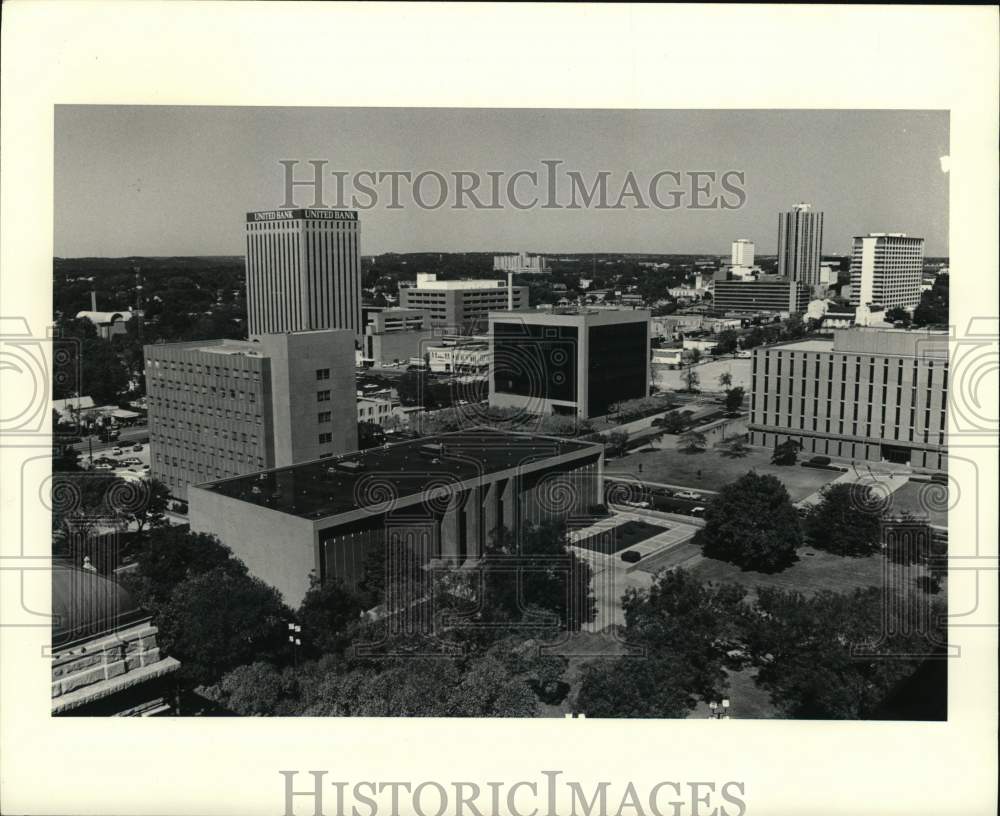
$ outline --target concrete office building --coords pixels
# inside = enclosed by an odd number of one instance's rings
[[[776,277],[766,277],[756,280],[716,281],[713,297],[713,307],[715,311],[756,313],[766,311],[794,313],[805,310],[810,299],[810,288],[802,282]]]
[[[354,334],[346,330],[260,335],[249,341],[214,340],[144,346],[148,404],[152,476],[167,484],[173,496],[184,499],[189,485],[354,450],[357,444],[354,368]]]
[[[800,203],[794,206],[791,212],[779,213],[778,232],[778,275],[803,283],[810,287],[820,283],[820,265],[823,237],[823,213],[812,210],[811,204]]]
[[[314,209],[247,212],[246,221],[246,278],[248,318],[249,335],[334,329],[348,329],[359,339],[362,332],[361,303],[360,229],[357,211]]]
[[[432,436],[350,454],[190,488],[190,529],[216,535],[247,565],[251,573],[279,590],[288,605],[297,607],[308,589],[311,571],[322,580],[337,579],[352,587],[363,578],[366,558],[375,550],[386,547],[389,560],[404,547],[417,552],[421,561],[455,567],[474,564],[500,529],[518,530],[522,524],[587,515],[590,507],[602,501],[603,446],[571,440],[479,429]]]
[[[508,282],[501,280],[461,280],[439,281],[433,273],[418,273],[415,286],[400,286],[400,306],[412,309],[420,309],[430,312],[432,327],[454,331],[479,328],[486,322],[489,312],[508,308]],[[511,294],[514,310],[526,309],[529,304],[528,286],[513,286]]]
[[[903,233],[872,233],[867,236],[855,237],[851,265],[851,305],[883,306],[886,310],[896,307],[900,307],[911,310],[917,306],[920,300],[923,265],[923,238],[909,237]]]
[[[489,318],[492,370],[490,376],[490,406],[517,407],[537,415],[555,414],[575,416],[581,419],[607,415],[616,402],[648,396],[650,379],[650,312],[646,310],[599,311],[582,308],[557,312],[493,313]]]
[[[385,308],[378,310],[372,310],[367,314],[360,354],[362,364],[378,366],[407,364],[414,360],[422,358],[426,346],[436,333],[431,327],[430,313],[424,310],[403,308]]]
[[[788,439],[800,442],[803,452],[858,460],[889,461],[937,470],[947,467],[947,397],[949,358],[947,333],[922,330],[855,328],[835,330],[833,340],[811,339],[758,348],[753,353],[750,444],[771,447]]]

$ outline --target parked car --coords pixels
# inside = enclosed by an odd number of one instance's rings
[[[94,470],[113,470],[113,466],[110,464],[101,462],[103,463],[94,463]]]
[[[651,504],[647,501],[624,501],[623,504],[631,507],[643,509],[649,509]]]
[[[143,464],[142,460],[137,457],[129,457],[121,460],[122,464],[129,465],[141,465]]]
[[[679,491],[673,494],[675,498],[693,500],[699,500],[702,498],[701,494],[693,491],[688,490]]]
[[[815,456],[810,458],[809,462],[816,465],[829,465],[831,461],[830,457],[826,456]]]
[[[132,448],[133,452],[138,452],[143,450],[143,446],[142,443],[136,443]]]
[[[693,517],[703,517],[704,513],[706,509],[704,506],[696,506],[690,510],[690,515]]]
[[[120,447],[115,447],[112,452],[112,455],[117,456],[121,456],[124,452],[122,448]]]

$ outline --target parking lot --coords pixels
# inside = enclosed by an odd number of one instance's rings
[[[127,443],[93,452],[93,463],[85,450],[80,461],[82,466],[115,475],[125,479],[138,479],[149,478],[149,468],[150,462],[149,443]]]

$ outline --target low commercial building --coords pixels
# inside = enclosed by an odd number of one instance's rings
[[[947,466],[947,398],[949,359],[947,333],[922,330],[855,328],[835,330],[833,340],[811,339],[757,348],[753,351],[750,444],[770,447],[789,439],[799,442],[804,452],[861,460],[888,461],[937,470]]]
[[[810,288],[802,282],[776,277],[763,277],[756,280],[729,280],[716,282],[713,297],[713,306],[716,311],[724,313],[729,312],[754,313],[763,311],[796,313],[805,310],[810,298]]]
[[[115,336],[127,334],[127,323],[132,317],[131,311],[102,312],[94,310],[77,312],[76,318],[89,320],[94,326],[99,337],[108,340]]]
[[[493,313],[489,318],[492,367],[490,375],[490,406],[515,407],[539,415],[557,414],[587,418],[607,415],[614,404],[621,401],[649,396],[650,364],[649,310],[600,311],[581,308],[550,313],[530,312],[517,314]]]
[[[354,450],[357,446],[354,370],[354,333],[350,329],[258,335],[251,340],[214,340],[144,346],[148,402],[152,476],[167,485],[174,497],[185,499],[188,485]]]
[[[338,580],[352,587],[364,577],[366,561],[381,548],[389,560],[405,548],[417,553],[423,562],[454,567],[474,564],[501,529],[519,530],[522,524],[584,516],[603,496],[603,445],[534,435],[479,429],[418,439],[338,457],[195,486],[189,489],[191,530],[217,535],[247,566],[252,574],[278,589],[288,605],[298,606],[310,586],[310,572],[322,580]]]
[[[440,344],[428,345],[422,352],[428,356],[430,371],[440,373],[482,374],[488,370],[490,362],[489,336],[457,337],[445,337]]]
[[[512,286],[509,294],[507,281],[501,280],[457,280],[439,281],[433,273],[418,273],[415,286],[400,286],[400,306],[428,311],[432,327],[453,331],[459,331],[480,326],[486,322],[489,312],[508,308],[508,297],[514,310],[527,309],[529,304],[529,291],[527,286]]]
[[[364,365],[384,366],[409,364],[411,360],[421,358],[425,347],[435,336],[429,312],[419,309],[397,308],[370,309],[366,307],[364,314],[366,322],[361,343],[360,362]]]

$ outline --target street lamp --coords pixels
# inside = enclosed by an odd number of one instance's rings
[[[289,633],[288,640],[291,645],[293,656],[293,664],[297,669],[298,652],[302,645],[300,635],[302,630],[301,625],[290,622],[287,624]]]
[[[709,717],[713,719],[730,719],[729,711],[730,707],[730,701],[727,697],[719,703],[714,701],[709,702],[710,713]]]

